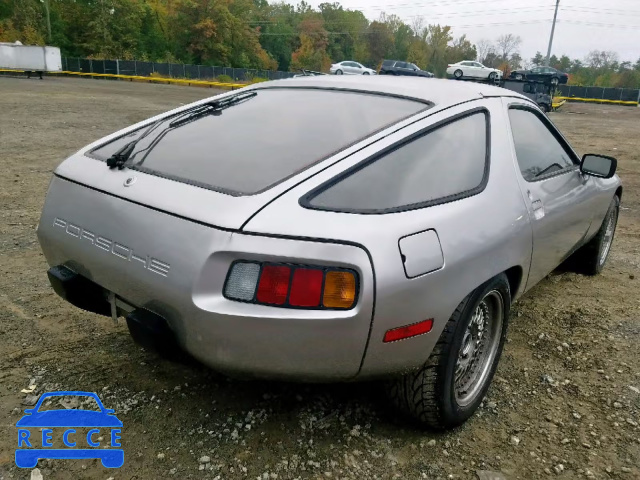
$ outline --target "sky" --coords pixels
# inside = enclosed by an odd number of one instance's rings
[[[493,41],[502,34],[511,33],[519,35],[522,39],[520,51],[523,58],[530,59],[538,51],[546,55],[556,1],[552,0],[346,0],[305,0],[314,7],[325,2],[338,1],[344,8],[361,10],[369,20],[376,20],[382,12],[397,15],[410,25],[416,17],[423,16],[426,23],[451,25],[455,37],[465,34],[474,43],[482,39]],[[634,62],[640,58],[640,0],[561,0],[552,51],[558,56],[565,54],[573,58],[583,59],[592,50],[609,50],[617,52],[621,61],[628,60]],[[288,0],[295,4],[298,0]]]

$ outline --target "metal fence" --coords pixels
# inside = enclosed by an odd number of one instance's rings
[[[293,72],[224,67],[201,65],[164,63],[123,60],[97,60],[78,58],[62,57],[62,67],[64,71],[89,73],[146,76],[156,74],[167,77],[200,80],[212,80],[222,75],[226,75],[237,81],[250,81],[255,78],[264,78],[270,80],[289,78],[293,76]]]
[[[615,88],[607,87],[590,87],[578,86],[560,85],[559,88],[562,96],[570,98],[597,99],[615,101],[640,102],[640,89]]]

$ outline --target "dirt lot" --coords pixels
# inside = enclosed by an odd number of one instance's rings
[[[553,273],[516,305],[505,351],[488,399],[475,417],[462,428],[444,435],[421,431],[395,417],[375,384],[313,386],[229,380],[197,364],[170,364],[132,344],[125,326],[75,309],[56,296],[46,280],[46,265],[34,234],[52,170],[66,156],[91,141],[143,118],[212,94],[211,90],[183,87],[50,78],[43,81],[0,77],[0,338],[0,480],[29,478],[31,471],[16,468],[12,460],[17,443],[15,423],[22,414],[25,387],[36,383],[35,394],[53,390],[94,390],[123,422],[124,468],[108,471],[97,461],[40,461],[43,478],[84,479],[204,478],[209,479],[400,479],[475,478],[479,469],[501,472],[508,478],[595,478],[640,479],[640,148],[640,108],[571,104],[551,116],[580,152],[597,152],[617,156],[625,189],[621,216],[610,262],[602,275],[591,279],[570,273]]]

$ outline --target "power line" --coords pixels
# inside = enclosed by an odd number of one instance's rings
[[[559,22],[564,23],[579,25],[591,26],[611,28],[620,28],[625,29],[640,30],[640,25],[619,24],[592,22],[576,20],[559,20]]]
[[[435,18],[465,17],[502,15],[509,14],[528,14],[541,12],[549,10],[554,7],[545,7],[526,10],[518,9],[498,10],[494,9],[490,10],[478,10],[453,13],[444,13],[430,14],[426,19]],[[363,21],[334,21],[332,22],[326,22],[322,25],[362,25]],[[258,21],[250,21],[246,22],[256,25],[267,25],[280,24],[279,20],[260,20]],[[422,15],[408,16],[407,18],[414,18]]]
[[[624,11],[625,10],[602,9],[597,9],[593,8],[587,9],[580,7],[572,8],[574,7],[561,7],[562,11],[593,14],[602,15],[630,16],[640,16],[640,11],[636,10]]]

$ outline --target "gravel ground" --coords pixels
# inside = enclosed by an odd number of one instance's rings
[[[482,408],[465,426],[444,435],[421,431],[394,415],[376,384],[304,385],[230,380],[194,363],[170,363],[132,344],[125,326],[75,309],[58,298],[47,283],[45,262],[34,235],[52,169],[67,155],[91,141],[141,119],[212,94],[209,89],[76,79],[48,78],[43,81],[0,77],[0,216],[0,479],[41,478],[34,472],[15,468],[16,427],[28,396],[51,390],[98,391],[107,408],[114,408],[123,423],[124,467],[108,471],[97,461],[40,461],[39,468],[43,479],[115,479],[180,478],[213,479],[334,479],[541,478],[640,479],[640,243],[640,109],[610,106],[570,104],[551,116],[578,150],[618,156],[619,172],[625,186],[619,227],[608,266],[600,277],[589,278],[557,271],[515,305],[509,337],[494,383]],[[482,471],[498,472],[492,477],[482,477]],[[32,394],[20,393],[31,384]]]

